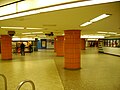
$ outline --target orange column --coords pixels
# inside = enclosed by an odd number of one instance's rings
[[[64,44],[64,57],[65,59],[64,64],[64,68],[67,69],[80,69],[80,54],[81,56],[80,49],[80,30],[66,30],[64,31],[65,33],[64,39],[65,37]]]
[[[0,54],[1,52],[1,35],[0,37]]]
[[[86,45],[85,47],[85,45],[86,43],[84,38],[81,38],[81,50],[85,50]]]
[[[54,52],[56,52],[56,38],[54,38]]]
[[[1,35],[1,59],[6,60],[11,60],[12,58],[12,40],[11,36],[7,35]]]
[[[64,56],[64,36],[57,36],[56,39],[56,52],[57,56]]]

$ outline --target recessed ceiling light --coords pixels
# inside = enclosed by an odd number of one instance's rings
[[[104,32],[100,31],[96,33],[105,34],[109,32]]]
[[[32,32],[32,34],[39,34],[44,32]]]
[[[103,34],[118,34],[115,32],[100,32],[102,31],[96,33]]]
[[[42,28],[25,28],[28,29],[44,29]]]
[[[27,33],[21,33],[23,34],[27,34],[25,35],[30,34],[39,34],[44,32],[25,32]]]
[[[28,33],[21,33],[24,34],[31,34],[31,32],[26,32]]]
[[[81,38],[104,38],[104,36],[96,35],[82,35]]]
[[[108,34],[118,34],[115,32],[108,32]]]
[[[103,14],[89,21],[91,22],[95,22],[105,18],[111,15],[109,14]]]
[[[85,23],[84,23],[81,25],[79,26],[86,26],[92,23],[93,22],[87,22]]]
[[[28,36],[37,36],[35,35],[25,35]]]
[[[35,14],[40,13],[40,10],[32,10],[34,11],[30,11],[18,13],[10,15],[6,16],[8,15],[4,16],[2,16],[1,15],[0,20],[3,20],[13,18],[25,16]]]
[[[89,1],[85,1],[81,2],[82,1],[78,2],[75,2],[61,5],[55,5],[57,6],[53,5],[55,6],[51,6],[44,8],[39,8],[35,10],[30,10],[32,11],[28,10],[30,11],[21,12],[14,14],[13,15],[11,11],[11,15],[1,16],[0,15],[0,20],[3,20],[13,18],[24,16],[35,14],[37,14],[43,12],[47,12],[52,11],[65,9],[78,7],[83,6],[93,5],[103,3],[111,2],[120,1],[118,0],[87,0]],[[17,6],[16,8],[18,8]]]
[[[109,14],[103,14],[93,19],[88,22],[86,22],[80,25],[81,26],[86,26],[93,23],[94,22],[98,21],[107,17],[111,15]]]
[[[15,37],[19,37],[17,36],[13,36],[13,38]]]
[[[2,27],[0,28],[9,29],[24,29],[24,27]]]

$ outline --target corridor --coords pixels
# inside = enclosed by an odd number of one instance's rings
[[[87,48],[86,50],[82,50],[81,53],[81,67],[83,67],[79,70],[68,70],[64,69],[64,57],[57,57],[54,51],[55,50],[39,50],[38,52],[28,53],[27,52],[25,56],[21,56],[20,54],[13,54],[13,60],[0,60],[0,74],[4,74],[7,78],[8,82],[8,90],[16,90],[17,86],[21,81],[26,80],[31,80],[34,82],[36,89],[37,90],[120,90],[120,57],[116,56],[109,55],[105,54],[100,54],[97,52],[97,48]],[[31,86],[30,85],[26,83],[21,89],[22,90],[31,90]],[[4,90],[4,85],[3,80],[0,76],[0,90]]]

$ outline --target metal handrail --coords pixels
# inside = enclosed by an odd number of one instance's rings
[[[5,90],[7,90],[7,77],[6,79],[5,75],[1,74],[0,75],[1,76],[4,78],[5,86]]]
[[[20,90],[20,89],[24,83],[29,82],[32,86],[32,90],[35,90],[35,86],[33,82],[34,81],[29,80],[25,80],[21,82],[20,83],[17,88],[16,90]]]

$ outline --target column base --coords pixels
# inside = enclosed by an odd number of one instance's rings
[[[68,68],[64,67],[64,69],[69,70],[80,70],[82,68]]]
[[[64,55],[55,55],[59,57],[64,57]]]
[[[12,58],[8,58],[10,59],[0,59],[3,60],[12,60]]]

